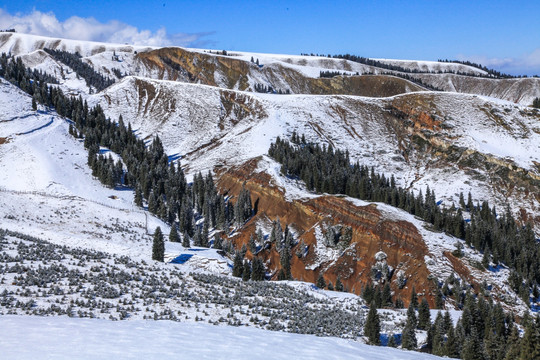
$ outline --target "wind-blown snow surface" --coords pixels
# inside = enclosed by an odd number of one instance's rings
[[[102,358],[129,359],[157,359],[170,358],[193,359],[318,359],[403,360],[441,359],[436,356],[387,348],[371,346],[348,340],[268,331],[246,327],[219,327],[210,325],[193,323],[177,323],[166,321],[139,321],[115,322],[103,320],[75,319],[64,317],[1,316],[0,321],[1,332],[0,345],[2,357],[22,359],[53,358],[91,359]]]

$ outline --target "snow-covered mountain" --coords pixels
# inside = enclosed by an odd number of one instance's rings
[[[256,85],[270,86],[275,90],[289,91],[294,94],[342,94],[376,97],[390,96],[413,91],[425,90],[425,85],[442,90],[488,96],[528,106],[532,104],[533,99],[540,96],[540,78],[496,79],[488,77],[485,71],[464,64],[428,61],[374,59],[386,66],[395,66],[396,70],[341,59],[315,56],[281,55],[243,52],[228,52],[226,56],[220,51],[179,48],[159,48],[58,39],[15,33],[0,33],[0,51],[14,55],[21,55],[27,66],[40,68],[67,78],[72,71],[62,72],[62,67],[40,50],[47,48],[79,53],[85,60],[103,74],[116,79],[118,72],[126,75],[203,84],[244,91],[254,91]],[[333,71],[344,75],[331,78],[319,78],[320,72]],[[403,79],[402,77],[419,80],[415,83]],[[371,74],[381,76],[351,76],[356,75]],[[79,87],[72,83],[73,88]]]
[[[166,242],[166,259],[186,259],[182,265],[152,263],[152,234],[158,225],[167,235],[171,226],[135,205],[131,189],[108,189],[92,176],[83,142],[69,134],[70,120],[58,116],[54,110],[39,105],[32,111],[32,98],[4,79],[0,79],[0,227],[10,232],[0,234],[4,265],[1,277],[0,314],[62,315],[108,319],[163,319],[228,324],[355,339],[360,336],[366,313],[364,301],[358,296],[379,261],[408,280],[404,289],[392,283],[393,296],[408,299],[414,289],[433,305],[438,285],[453,276],[501,301],[505,309],[521,315],[529,305],[511,289],[509,267],[479,267],[483,254],[466,246],[460,259],[452,254],[460,240],[438,231],[409,213],[385,204],[309,192],[301,181],[282,176],[279,163],[267,156],[268,150],[277,137],[288,138],[294,133],[303,134],[308,141],[347,151],[351,159],[394,178],[398,185],[415,192],[434,189],[440,206],[448,208],[459,202],[459,195],[470,193],[475,202],[488,201],[499,209],[509,208],[519,221],[530,221],[540,235],[540,111],[527,106],[540,94],[539,79],[487,79],[483,70],[461,64],[377,59],[384,63],[413,71],[409,73],[333,58],[236,52],[226,54],[200,49],[138,47],[49,38],[13,33],[0,33],[0,51],[19,57],[26,66],[54,75],[65,94],[82,97],[90,106],[99,105],[114,122],[121,116],[141,139],[149,140],[158,134],[170,159],[180,159],[189,180],[199,172],[213,171],[220,191],[234,198],[244,187],[250,190],[259,210],[243,227],[234,229],[227,238],[239,249],[257,229],[270,236],[272,220],[281,219],[310,250],[302,259],[293,256],[292,271],[295,281],[283,284],[247,285],[230,277],[232,259],[216,249],[187,249],[177,243]],[[79,53],[83,62],[117,82],[98,93],[91,89],[77,72],[42,49],[57,49]],[[335,224],[352,227],[352,246],[341,252],[324,244],[324,231]],[[405,312],[398,310],[384,314],[382,332],[388,336],[403,329]],[[322,272],[333,284],[340,277],[351,294],[323,291],[311,285]],[[275,250],[264,259],[269,274],[276,278],[280,257]],[[341,340],[317,341],[306,338],[314,346],[305,350],[308,357],[323,346],[343,346]],[[0,318],[16,332],[29,319]],[[56,274],[44,285],[33,280],[38,272]],[[404,74],[445,91],[428,91],[422,84],[402,78]],[[261,85],[292,94],[260,93],[253,91]],[[389,351],[380,352],[381,358],[406,358],[410,355]],[[318,77],[322,71],[338,71],[347,75],[330,78]],[[371,352],[371,348],[348,344],[350,352]],[[288,344],[293,340],[274,333],[275,341]],[[119,155],[102,148],[100,152],[118,159]],[[19,261],[25,274],[8,264]],[[94,335],[96,325],[89,322],[86,329]],[[241,336],[223,329],[223,337]],[[266,336],[249,330],[244,336]],[[448,309],[456,305],[453,299],[446,299]],[[319,319],[321,310],[334,315]],[[425,332],[419,331],[420,342],[426,341]],[[170,330],[156,326],[155,334]],[[60,326],[73,326],[65,318]],[[191,324],[195,331],[208,331]]]

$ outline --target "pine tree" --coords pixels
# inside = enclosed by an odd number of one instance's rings
[[[326,283],[323,276],[322,271],[320,274],[319,272],[318,278],[316,284],[317,287],[321,289],[327,288],[326,287]]]
[[[344,290],[344,287],[342,282],[341,281],[339,275],[336,280],[335,290],[341,292],[345,291]]]
[[[412,289],[410,301],[410,303],[414,309],[418,308],[418,299],[416,291],[414,286],[413,285]]]
[[[291,271],[291,266],[290,259],[291,261],[290,249],[288,245],[287,246],[286,244],[281,253],[280,260],[281,265],[283,273],[283,278],[280,280],[289,280],[292,278]]]
[[[214,239],[213,248],[218,249],[222,249],[222,240],[220,235],[216,233],[214,236]]]
[[[183,235],[182,246],[185,248],[190,248],[190,238],[188,233],[186,232],[185,231]]]
[[[368,339],[369,343],[375,345],[380,345],[380,319],[376,307],[374,303],[370,304],[370,309],[368,313],[364,329],[364,334]]]
[[[32,97],[32,109],[33,111],[37,111],[37,103],[35,97]]]
[[[233,273],[232,275],[236,277],[242,277],[244,269],[243,268],[243,258],[240,252],[236,251],[233,263]]]
[[[423,298],[420,305],[418,309],[418,328],[423,330],[427,330],[430,326],[431,325],[430,312],[429,306],[427,300]]]
[[[389,336],[388,347],[395,348],[397,347],[397,344],[394,334],[390,334]]]
[[[264,265],[263,261],[259,258],[258,257],[254,257],[252,262],[252,266],[251,279],[255,281],[263,281],[265,276],[265,272]]]
[[[519,331],[517,327],[518,326],[513,326],[509,337],[507,341],[507,348],[506,355],[504,359],[507,360],[512,360],[519,359],[521,352],[522,347],[521,346],[521,340],[519,335]]]
[[[331,281],[329,280],[327,285],[327,289],[331,291],[334,291],[335,290],[333,285]]]
[[[381,294],[382,300],[382,305],[385,306],[391,306],[392,304],[392,297],[390,285],[387,281],[385,285],[383,288],[382,295]]]
[[[244,260],[243,267],[242,279],[243,281],[247,281],[251,278],[252,270],[248,261],[246,260]]]
[[[470,334],[467,338],[464,344],[461,356],[464,360],[483,360],[483,353],[481,344],[481,340],[477,331],[475,327],[473,326]]]
[[[456,341],[455,332],[453,326],[451,326],[447,331],[447,339],[444,345],[444,355],[448,356],[449,357],[457,357],[458,355],[458,347]]]
[[[413,350],[417,348],[417,340],[416,336],[415,327],[408,321],[407,321],[402,334],[402,348],[404,349]]]
[[[142,194],[140,186],[137,186],[136,189],[134,198],[134,202],[137,206],[142,207],[143,205],[143,201]]]
[[[412,302],[409,305],[407,312],[407,322],[410,322],[415,329],[417,328],[418,322],[416,315],[415,309]]]
[[[180,238],[178,232],[176,224],[172,224],[169,236],[169,241],[172,242],[178,243],[180,242]]]
[[[521,352],[519,360],[527,360],[540,359],[540,317],[537,316],[536,321],[532,320],[528,323],[525,329],[525,333],[521,341]]]
[[[256,253],[256,245],[255,238],[253,234],[251,234],[248,244],[248,247],[251,253],[254,254]]]
[[[412,300],[408,308],[406,324],[403,330],[402,339],[402,347],[409,350],[416,349],[417,345],[417,341],[416,334],[415,330],[417,325],[417,321],[413,304]]]
[[[164,260],[164,252],[165,248],[163,236],[162,232],[160,227],[157,227],[154,233],[152,252],[152,259],[155,260],[163,262]]]

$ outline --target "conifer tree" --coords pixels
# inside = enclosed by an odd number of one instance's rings
[[[336,280],[335,290],[340,292],[344,291],[344,286],[340,279],[339,275]]]
[[[251,253],[254,254],[256,253],[256,247],[255,238],[253,234],[251,234],[250,237],[248,244],[248,247]]]
[[[525,333],[521,341],[521,353],[519,359],[522,360],[527,360],[540,359],[540,317],[537,316],[535,321],[531,319],[527,325],[525,329]]]
[[[447,337],[446,341],[444,345],[444,355],[451,357],[457,357],[458,355],[458,347],[456,341],[455,333],[454,328],[452,325],[447,331]]]
[[[321,271],[318,276],[317,283],[316,281],[316,286],[321,289],[327,288],[326,287],[326,283],[323,276],[323,275]]]
[[[172,224],[169,236],[169,241],[177,243],[180,242],[180,238],[178,232],[176,224]]]
[[[521,346],[521,340],[517,326],[513,326],[507,342],[507,348],[506,355],[504,359],[506,360],[510,360],[519,359],[521,352],[522,347]]]
[[[334,291],[335,289],[331,281],[329,280],[327,285],[327,289],[331,291]]]
[[[373,345],[380,345],[380,320],[379,316],[377,312],[376,306],[372,301],[367,317],[364,329],[364,334],[368,339],[369,343]]]
[[[236,277],[242,277],[244,269],[243,268],[243,258],[240,252],[236,251],[233,263],[233,273],[232,275]]]
[[[155,231],[154,234],[153,240],[152,255],[152,259],[155,260],[163,262],[164,260],[164,252],[165,248],[163,236],[162,232],[160,227],[158,226]]]
[[[415,330],[417,325],[417,321],[413,304],[412,300],[408,308],[406,324],[403,330],[402,339],[402,347],[409,350],[416,349],[417,345],[417,341],[416,334]]]
[[[423,298],[420,305],[418,309],[418,328],[423,330],[427,330],[430,326],[431,324],[430,315],[430,311],[429,306],[427,300]]]
[[[417,341],[415,329],[412,324],[408,321],[407,321],[402,334],[402,348],[410,350],[412,350],[416,349],[417,345]]]
[[[382,305],[385,306],[391,306],[392,304],[392,299],[391,290],[390,286],[388,282],[386,282],[384,288],[383,286],[382,296],[381,294],[382,300]]]
[[[186,232],[185,231],[183,235],[182,246],[185,248],[190,248],[190,238],[188,233]]]
[[[390,334],[389,336],[388,347],[395,348],[397,347],[397,344],[394,334]]]
[[[137,206],[142,207],[143,205],[143,201],[142,194],[140,186],[137,186],[136,189],[134,198],[134,202]]]
[[[414,309],[418,308],[418,299],[416,291],[414,286],[413,285],[412,289],[410,301],[410,305],[411,303],[413,308]]]
[[[252,270],[250,265],[249,263],[245,258],[243,265],[242,281],[248,281],[251,277]]]
[[[214,236],[214,240],[213,247],[216,249],[222,249],[222,240],[220,235],[216,233]]]
[[[475,326],[473,326],[470,334],[465,341],[462,352],[461,353],[461,357],[465,360],[483,360],[483,353],[481,344],[481,340]]]
[[[265,272],[264,265],[263,261],[259,258],[258,257],[254,257],[252,262],[252,266],[251,279],[255,281],[263,281],[265,276]]]

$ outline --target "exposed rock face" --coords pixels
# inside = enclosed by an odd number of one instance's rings
[[[531,105],[534,98],[540,97],[540,78],[493,79],[487,78],[466,76],[451,74],[418,74],[418,77],[425,83],[446,91],[450,91],[488,96],[497,98],[525,105]]]
[[[533,160],[531,168],[525,168],[516,163],[511,157],[503,158],[480,152],[472,148],[457,145],[455,141],[457,137],[453,134],[451,121],[447,122],[448,117],[435,106],[437,99],[431,96],[416,96],[412,95],[394,99],[388,109],[391,114],[399,120],[396,127],[398,136],[402,135],[401,148],[407,157],[412,147],[419,153],[431,155],[432,166],[443,167],[456,167],[465,171],[474,177],[484,180],[489,179],[495,193],[506,198],[514,197],[518,198],[520,203],[529,205],[520,209],[518,216],[523,222],[533,222],[536,226],[540,226],[540,216],[538,216],[538,204],[540,200],[540,169]],[[493,128],[508,132],[525,139],[537,132],[535,128],[531,130],[524,130],[520,135],[515,128],[524,126],[518,122],[511,123],[504,119],[496,108],[480,107]],[[532,121],[540,121],[540,115],[534,111],[522,114],[530,117]]]
[[[245,91],[254,91],[254,83],[270,84],[275,90],[290,91],[297,94],[310,94],[327,95],[331,94],[367,96],[372,97],[386,97],[409,92],[425,90],[421,87],[399,77],[379,75],[371,76],[338,76],[331,78],[315,78],[309,77],[290,67],[286,67],[279,63],[273,63],[267,66],[260,67],[255,64],[238,59],[232,56],[216,56],[198,52],[194,52],[179,48],[163,48],[138,54],[137,57],[149,73],[155,74],[160,79],[177,80]]]
[[[424,261],[428,251],[417,228],[409,222],[385,218],[374,204],[363,206],[357,206],[345,198],[334,196],[321,196],[306,200],[297,200],[287,201],[282,191],[272,183],[269,175],[262,172],[256,172],[257,159],[219,174],[218,185],[220,190],[236,196],[244,184],[251,194],[256,213],[239,234],[234,237],[235,244],[238,249],[249,241],[250,236],[255,233],[258,223],[275,220],[278,216],[283,227],[286,223],[295,231],[297,243],[292,250],[292,278],[315,283],[319,273],[323,273],[325,280],[335,284],[338,276],[347,290],[359,294],[364,286],[373,281],[372,268],[379,266],[383,263],[386,268],[385,278],[378,277],[377,281],[380,285],[389,282],[395,297],[399,297],[407,303],[413,286],[419,293],[424,293],[431,305],[434,305],[435,284],[429,277],[429,271]],[[324,246],[321,236],[321,229],[335,225],[352,227],[352,236],[350,244],[344,249]],[[280,257],[274,246],[257,254],[263,257],[269,270],[276,276],[280,266]],[[395,280],[398,270],[407,280],[407,286],[400,290]],[[308,248],[307,255],[300,257],[295,255],[300,244],[305,244]],[[254,256],[248,249],[247,257]]]

